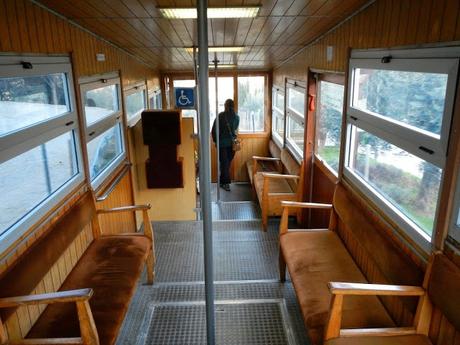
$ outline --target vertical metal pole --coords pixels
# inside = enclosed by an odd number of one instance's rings
[[[193,48],[193,52],[194,72],[194,77],[195,83],[196,89],[195,87],[196,93],[196,103],[195,108],[197,116],[196,120],[197,124],[197,133],[195,134],[199,135],[200,131],[200,120],[198,115],[199,103],[199,88],[197,87],[198,83],[198,65],[196,60],[197,50],[195,46]]]
[[[198,18],[197,22],[198,28],[198,44],[199,48],[198,55],[199,68],[198,83],[199,91],[200,140],[200,186],[201,206],[203,222],[204,252],[205,287],[206,309],[207,341],[208,345],[215,345],[215,321],[214,298],[213,267],[212,215],[211,185],[210,146],[209,92],[208,75],[208,41],[207,18],[207,0],[198,0],[197,6]]]
[[[220,172],[220,144],[220,125],[218,115],[219,114],[218,109],[218,102],[219,104],[218,95],[218,85],[217,64],[218,64],[217,55],[216,54],[213,63],[214,61],[215,90],[216,101],[215,103],[216,125],[216,155],[217,177],[217,203],[221,202],[220,201],[220,181],[221,177]]]

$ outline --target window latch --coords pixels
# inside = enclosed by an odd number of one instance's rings
[[[95,133],[95,131],[93,131],[89,133],[89,136],[93,136]]]
[[[423,146],[419,146],[419,149],[431,155],[435,153],[434,151]]]
[[[357,121],[358,119],[358,118],[354,116],[350,116],[350,117],[352,120]]]
[[[67,126],[69,126],[73,124],[74,122],[75,121],[70,121],[64,124]]]
[[[392,59],[392,56],[390,55],[388,56],[386,56],[382,57],[381,62],[382,63],[390,63]]]
[[[32,63],[24,61],[21,61],[20,64],[22,65],[23,69],[33,69],[33,67]]]

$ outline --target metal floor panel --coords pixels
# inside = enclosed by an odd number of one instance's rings
[[[236,344],[248,345],[271,344],[308,344],[301,314],[292,285],[289,281],[281,284],[278,280],[278,238],[279,218],[270,219],[267,233],[262,231],[258,206],[250,202],[233,202],[213,205],[213,212],[220,216],[213,223],[217,345]],[[117,341],[117,345],[206,344],[203,271],[203,247],[202,224],[199,220],[189,222],[154,222],[156,258],[156,273],[154,286],[146,285],[146,273],[144,272],[126,316]]]
[[[218,203],[214,202],[212,204],[212,216],[213,220],[250,220],[261,219],[261,214],[259,206],[255,203],[250,201],[241,201],[239,202],[222,202]]]
[[[257,301],[246,301],[216,302],[216,343],[220,345],[253,344],[266,344],[281,345],[290,344],[294,345],[295,341],[283,316],[283,300],[259,300]],[[150,328],[145,344],[154,345],[189,345],[206,343],[206,333],[205,308],[204,303],[171,303],[163,305],[152,305],[152,314]]]

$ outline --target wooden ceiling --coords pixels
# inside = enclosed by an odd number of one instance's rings
[[[208,23],[209,46],[245,46],[244,51],[237,53],[220,53],[216,55],[221,64],[237,64],[239,68],[250,69],[270,69],[284,61],[303,47],[366,4],[370,0],[209,0],[208,7],[255,5],[261,5],[259,15],[255,18],[233,19],[210,19]],[[193,54],[188,52],[183,48],[197,45],[196,19],[165,19],[161,15],[157,7],[189,7],[196,6],[196,0],[37,0],[42,4],[68,18],[89,30],[135,55],[152,67],[164,70],[191,70],[193,65]]]

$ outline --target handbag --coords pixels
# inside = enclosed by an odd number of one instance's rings
[[[226,117],[224,116],[226,123],[227,127],[232,138],[232,149],[234,152],[242,150],[241,149],[241,141],[232,131],[228,121]]]

